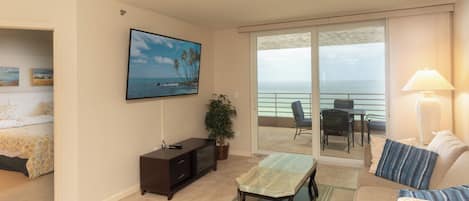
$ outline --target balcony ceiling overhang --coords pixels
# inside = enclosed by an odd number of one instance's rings
[[[351,29],[343,30],[339,30],[319,32],[319,46],[326,46],[349,45],[353,44],[376,43],[385,42],[385,30],[383,26],[370,26],[368,27],[363,27]],[[278,49],[295,48],[299,48],[310,47],[311,45],[310,33],[298,33],[294,34],[289,34],[279,35],[260,37],[258,40],[258,50]]]

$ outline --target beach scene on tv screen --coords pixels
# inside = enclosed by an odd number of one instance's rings
[[[131,40],[128,77],[127,98],[131,99],[151,97],[157,97],[190,94],[195,94],[198,90],[201,47],[199,44],[170,38],[134,30],[131,33]]]

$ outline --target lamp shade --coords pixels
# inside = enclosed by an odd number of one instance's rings
[[[450,90],[454,90],[454,88],[451,83],[450,83],[440,74],[435,70],[418,70],[411,78],[403,88],[402,90],[405,91],[429,91]]]

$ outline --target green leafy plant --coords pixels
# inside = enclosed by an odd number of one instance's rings
[[[209,138],[215,139],[218,145],[222,146],[226,145],[226,140],[234,138],[234,132],[232,128],[233,123],[232,120],[236,115],[236,109],[226,95],[222,94],[214,94],[214,98],[209,101],[208,108],[208,112],[206,113],[205,122],[206,128],[209,133]]]

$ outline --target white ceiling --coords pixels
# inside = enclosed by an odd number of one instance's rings
[[[137,7],[150,9],[159,13],[193,23],[214,28],[228,28],[251,25],[311,18],[355,13],[371,11],[385,10],[399,8],[416,7],[453,2],[455,0],[119,0]]]

